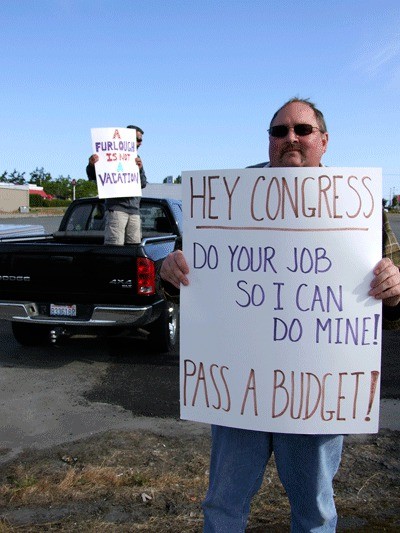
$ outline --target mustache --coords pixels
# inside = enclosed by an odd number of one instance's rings
[[[288,151],[292,151],[295,150],[301,152],[299,153],[303,153],[302,149],[300,144],[295,142],[288,142],[282,147],[281,154],[282,155]]]

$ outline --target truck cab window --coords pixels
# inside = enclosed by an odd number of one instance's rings
[[[82,204],[77,206],[71,214],[66,230],[69,231],[77,231],[77,232],[89,230],[96,230],[98,231],[104,229],[105,219],[104,214],[105,212],[103,203],[99,203],[95,204]]]
[[[142,206],[140,210],[142,225],[142,231],[143,237],[152,237],[160,234],[161,233],[166,234],[164,235],[172,234],[172,230],[170,222],[163,208],[158,205],[151,206],[147,204],[146,206]]]

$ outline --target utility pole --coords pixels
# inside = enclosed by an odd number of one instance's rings
[[[76,181],[74,178],[71,182],[72,186],[72,199],[74,202],[75,198],[75,193]]]

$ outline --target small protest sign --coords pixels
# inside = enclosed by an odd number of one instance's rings
[[[190,268],[190,286],[181,288],[181,418],[255,430],[304,434],[371,433],[378,431],[381,336],[381,303],[368,296],[373,268],[381,258],[382,214],[380,169],[362,168],[259,168],[255,169],[183,172],[184,253]]]
[[[93,154],[97,154],[99,158],[95,166],[98,194],[100,198],[131,197],[142,195],[141,190],[140,172],[135,160],[137,156],[136,130],[129,128],[91,128],[92,144],[92,150]]]

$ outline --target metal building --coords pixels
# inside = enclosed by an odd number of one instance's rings
[[[146,187],[142,191],[142,197],[168,198],[172,198],[178,200],[182,198],[182,188],[181,184],[148,183]]]
[[[29,208],[29,185],[18,185],[7,183],[0,183],[0,213],[6,213],[19,212]]]

